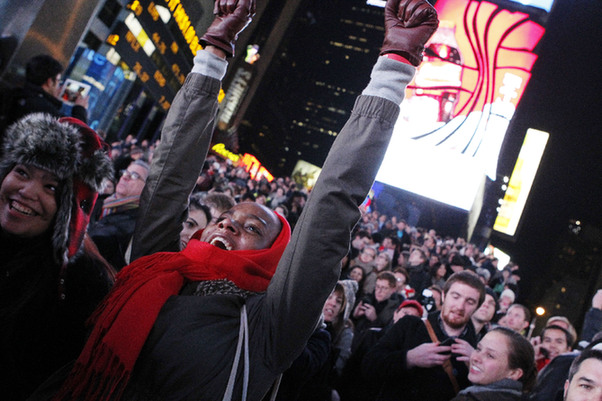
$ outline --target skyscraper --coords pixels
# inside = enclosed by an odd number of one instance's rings
[[[367,77],[377,57],[384,33],[382,8],[368,5],[362,0],[309,0],[301,2],[245,114],[238,131],[240,147],[251,152],[270,170],[276,175],[290,175],[298,159],[321,166],[332,143],[348,117],[355,98],[367,84]]]

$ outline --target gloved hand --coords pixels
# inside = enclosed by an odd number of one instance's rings
[[[239,35],[251,21],[255,13],[256,7],[255,0],[216,0],[214,8],[215,19],[208,29],[206,33],[201,37],[200,41],[203,46],[212,45],[224,51],[228,57],[233,57],[235,50],[235,42]]]
[[[439,23],[436,10],[425,0],[388,0],[385,7],[385,37],[380,54],[394,53],[406,58],[413,66],[418,66],[421,62],[425,44],[436,30]]]

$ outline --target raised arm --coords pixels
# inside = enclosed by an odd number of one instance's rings
[[[359,206],[363,201],[372,185],[388,145],[399,111],[405,88],[413,76],[415,69],[411,64],[417,65],[421,61],[424,45],[436,28],[438,23],[435,10],[424,0],[388,0],[386,11],[386,31],[382,54],[373,69],[370,82],[356,102],[350,118],[336,139],[325,162],[321,173],[294,231],[292,239],[284,254],[268,289],[266,307],[263,312],[270,315],[271,332],[278,348],[283,359],[272,361],[276,368],[287,357],[287,353],[298,353],[313,330],[324,303],[333,288],[340,273],[340,261],[348,250],[351,230],[360,217]],[[389,54],[395,54],[394,59],[390,58]]]
[[[218,108],[217,98],[221,83],[227,67],[226,57],[233,55],[235,41],[239,33],[247,26],[255,12],[255,0],[240,0],[236,2],[225,0],[217,0],[215,4],[215,20],[201,40],[206,47],[195,56],[193,69],[174,99],[165,121],[161,138],[161,143],[155,153],[148,178],[140,200],[140,209],[133,238],[131,260],[160,251],[179,251],[179,236],[182,222],[186,217],[189,197],[201,170],[209,148],[215,124],[215,119]]]

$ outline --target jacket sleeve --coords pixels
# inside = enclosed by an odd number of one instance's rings
[[[584,341],[591,342],[595,334],[602,330],[602,310],[595,308],[590,308],[586,314],[584,320],[583,331],[582,329],[581,340]]]
[[[186,216],[189,197],[201,170],[209,148],[214,126],[218,105],[217,98],[220,87],[220,76],[225,72],[226,62],[204,51],[198,51],[195,60],[195,66],[176,96],[167,115],[162,132],[161,142],[153,157],[150,173],[140,199],[140,208],[133,239],[131,262],[139,257],[161,251],[178,251],[181,225]]]
[[[372,380],[380,380],[403,377],[408,370],[406,366],[406,360],[408,348],[409,336],[420,330],[424,330],[427,337],[426,330],[422,321],[418,318],[412,316],[408,317],[404,317],[391,327],[379,341],[366,354],[362,363],[362,371],[364,376]]]
[[[80,120],[84,122],[85,123],[87,123],[87,110],[85,107],[78,105],[74,105],[71,111],[71,116]]]
[[[271,368],[280,369],[291,355],[298,355],[315,327],[325,301],[332,290],[340,274],[340,262],[349,250],[350,233],[360,216],[359,208],[372,185],[385,153],[399,112],[399,107],[405,86],[411,79],[415,70],[412,66],[382,57],[380,57],[374,68],[370,88],[374,81],[393,86],[392,91],[400,96],[394,101],[365,92],[357,99],[350,117],[334,142],[328,155],[319,178],[297,223],[290,242],[283,255],[266,293],[263,322],[271,327],[265,328],[271,335],[269,340],[275,350]]]

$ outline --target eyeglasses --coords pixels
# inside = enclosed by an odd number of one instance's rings
[[[140,180],[144,182],[145,182],[145,179],[139,174],[135,172],[127,170],[121,170],[120,172],[122,177],[129,180]]]

